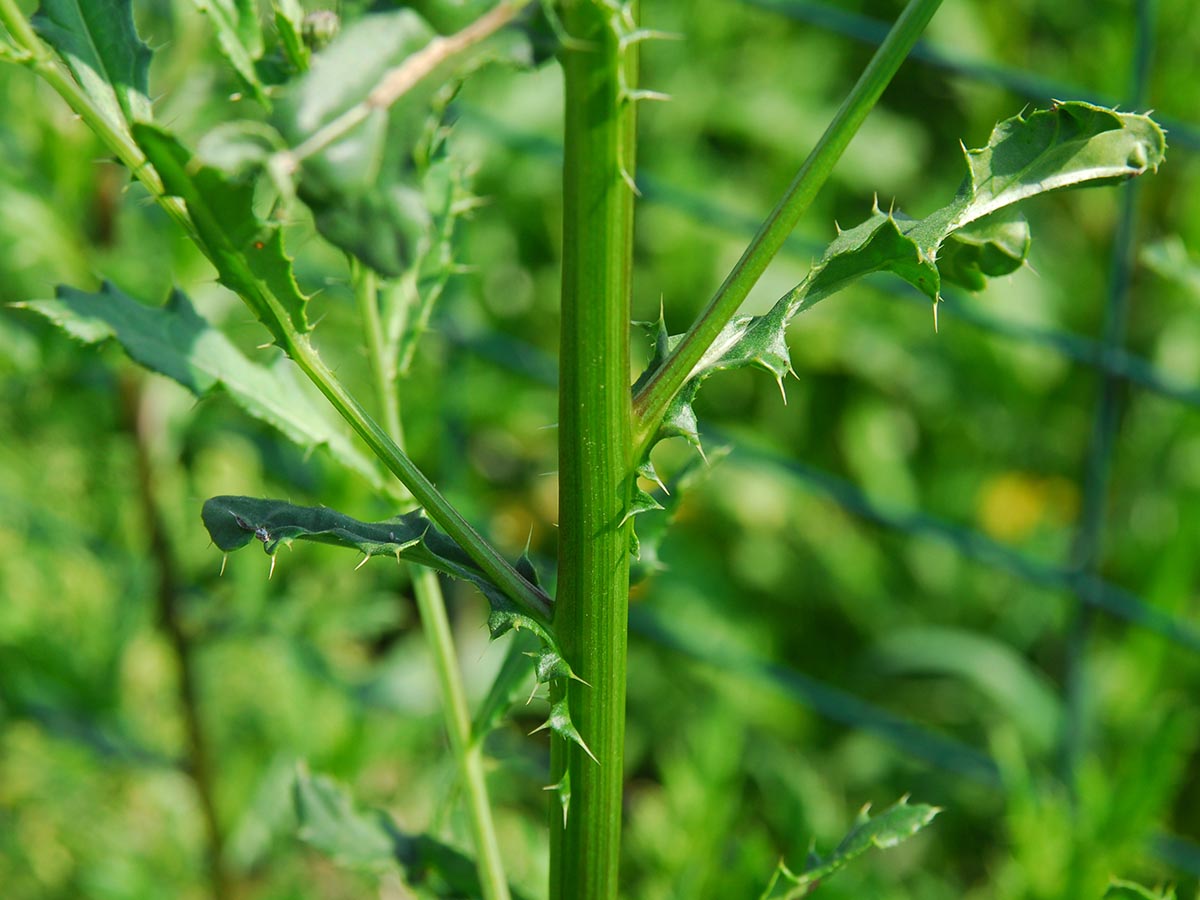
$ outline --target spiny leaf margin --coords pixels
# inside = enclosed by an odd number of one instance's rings
[[[763,316],[736,316],[721,331],[674,398],[643,450],[642,465],[657,442],[680,435],[699,448],[697,420],[692,404],[703,381],[715,371],[753,366],[768,371],[782,387],[791,366],[784,331],[795,316],[867,274],[887,270],[907,280],[936,304],[940,300],[942,282],[954,282],[974,291],[983,288],[987,278],[1010,273],[1023,266],[1029,245],[1028,225],[1010,207],[1035,195],[1067,188],[1116,183],[1157,169],[1166,152],[1163,130],[1147,115],[1123,113],[1080,101],[1067,101],[998,123],[985,147],[964,151],[968,174],[954,201],[923,219],[914,220],[891,208],[885,213],[876,202],[866,222],[840,232],[802,282],[784,296]],[[635,393],[665,361],[682,336],[670,336],[661,317],[654,335],[655,347],[652,362],[634,386]]]
[[[57,52],[80,86],[114,128],[127,134],[134,121],[148,121],[152,118],[151,103],[148,94],[148,72],[152,51],[138,36],[133,20],[131,0],[43,0],[32,19],[32,24],[40,36]]]
[[[471,582],[485,595],[491,607],[487,624],[493,640],[511,631],[526,631],[538,637],[541,646],[534,654],[537,681],[548,684],[559,679],[579,679],[564,658],[548,623],[542,622],[519,610],[453,540],[433,526],[420,509],[375,523],[363,522],[327,507],[304,507],[278,500],[225,495],[211,498],[202,505],[202,520],[216,546],[228,554],[258,539],[273,561],[280,544],[289,546],[297,539],[356,549],[364,555],[363,563],[375,556],[393,556],[398,560],[426,566],[454,578]],[[592,755],[573,723],[565,700],[552,705],[549,717],[538,730],[547,729]],[[534,585],[538,584],[536,572],[527,558],[520,559],[516,570]]]
[[[807,895],[819,885],[820,881],[829,877],[871,848],[887,849],[895,846],[910,838],[927,825],[941,812],[940,808],[922,804],[911,805],[906,796],[875,817],[869,816],[870,804],[864,806],[852,827],[831,854],[824,859],[811,852],[805,871],[795,874],[781,861],[760,900],[796,900]]]
[[[296,283],[291,260],[284,250],[281,225],[261,220],[254,210],[254,181],[231,175],[197,160],[182,143],[165,130],[149,124],[136,124],[133,129],[133,136],[161,177],[167,193],[183,200],[205,253],[217,269],[221,283],[240,296],[285,352],[290,352],[292,342],[309,330],[306,309],[308,300]]]
[[[373,487],[382,488],[385,484],[374,462],[357,449],[349,437],[318,412],[319,407],[301,392],[288,363],[266,366],[252,362],[219,330],[198,314],[187,295],[175,289],[162,307],[141,304],[106,281],[95,294],[60,285],[53,300],[32,300],[13,305],[39,314],[76,339],[90,346],[115,339],[132,359],[149,370],[168,377],[202,399],[220,388],[247,414],[279,430],[284,436],[305,449],[324,445],[333,457],[366,478]]]

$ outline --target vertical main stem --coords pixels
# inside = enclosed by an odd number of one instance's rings
[[[550,897],[595,900],[617,897],[622,801],[629,564],[629,532],[623,521],[631,484],[631,417],[629,336],[633,196],[629,185],[634,155],[634,106],[621,89],[636,82],[635,45],[621,49],[611,6],[593,0],[563,3],[563,23],[574,40],[562,52],[565,86],[563,265],[559,416],[559,579],[553,624],[566,658],[585,684],[570,682],[570,708],[576,725],[596,759],[556,737],[551,748],[554,779],[567,775],[570,800],[566,822],[556,797],[550,812],[551,846]]]

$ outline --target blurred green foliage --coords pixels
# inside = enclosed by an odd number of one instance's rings
[[[848,511],[802,476],[736,449],[681,500],[660,557],[668,569],[636,588],[635,621],[667,624],[635,629],[630,661],[625,897],[757,897],[781,856],[798,870],[810,845],[834,847],[865,802],[881,808],[905,792],[946,811],[911,843],[859,861],[819,890],[822,898],[1099,898],[1114,875],[1195,893],[1200,853],[1174,836],[1200,838],[1196,653],[1122,621],[1098,616],[1082,650],[1070,647],[1077,598],[963,554],[936,533],[888,528]],[[116,349],[83,350],[33,316],[0,307],[0,884],[5,898],[205,897],[204,825],[185,759],[178,665],[154,610],[162,559],[151,552],[131,405],[137,410],[195,661],[226,867],[242,898],[354,897],[376,890],[374,876],[340,870],[298,841],[289,792],[297,760],[351,785],[363,804],[387,809],[400,827],[467,848],[465,825],[449,808],[455,781],[404,571],[380,560],[361,568],[332,548],[298,546],[267,581],[268,559],[241,553],[224,570],[199,521],[202,500],[217,494],[268,495],[333,506],[369,520],[396,512],[357,478],[300,451],[218,395],[197,404],[177,386],[138,374]],[[697,404],[701,421],[729,440],[842,477],[886,509],[920,510],[1054,566],[1069,563],[1101,376],[1046,345],[1014,340],[953,316],[961,304],[1005,322],[1099,337],[1119,202],[1115,191],[1066,193],[1032,205],[1033,265],[973,298],[952,297],[935,336],[927,307],[884,285],[866,284],[800,318],[790,333],[796,373],[784,407],[771,380],[745,371],[713,377]],[[476,190],[491,200],[465,227],[462,255],[476,270],[451,282],[402,392],[410,451],[454,502],[506,551],[553,558],[556,344],[560,75],[552,65],[531,74],[488,73],[459,96],[454,142],[479,163]],[[870,47],[744,1],[706,8],[646,1],[644,23],[682,36],[646,49],[642,83],[675,99],[642,109],[635,315],[682,331],[731,265],[869,57]],[[214,280],[210,268],[49,90],[20,67],[0,66],[0,300],[47,298],[59,282],[94,291],[105,277],[133,296],[160,303],[175,284],[253,360],[269,363],[261,330]],[[758,312],[798,281],[834,228],[864,219],[875,193],[918,216],[941,204],[963,177],[958,142],[981,145],[992,125],[1034,99],[916,62],[903,69],[796,236],[746,305]],[[1099,574],[1162,611],[1195,622],[1200,532],[1200,422],[1190,406],[1126,386],[1105,505]],[[946,3],[928,39],[959,54],[1116,99],[1130,93],[1133,16],[1128,4],[968,2]],[[247,98],[190,0],[139,3],[139,30],[157,52],[150,75],[156,115],[193,143]],[[543,890],[546,742],[523,735],[545,715],[539,699],[491,735],[492,787],[510,878],[535,897]],[[1188,279],[1151,263],[1134,268],[1127,348],[1184,385],[1200,381],[1200,318]],[[326,355],[352,386],[368,386],[344,260],[297,220],[288,236]],[[1200,21],[1190,0],[1154,3],[1154,63],[1148,106],[1184,122],[1200,108]],[[1200,260],[1200,155],[1174,141],[1164,168],[1140,186],[1138,244],[1170,240]],[[505,650],[487,643],[483,601],[462,586],[450,590],[469,688],[482,698]],[[1080,715],[1084,753],[1067,776],[1059,754],[1065,718]],[[657,459],[668,477],[691,460],[685,446],[662,446]],[[838,7],[889,20],[899,4],[867,0]],[[1083,661],[1074,699],[1067,687],[1072,653]],[[977,762],[947,765],[950,749]]]

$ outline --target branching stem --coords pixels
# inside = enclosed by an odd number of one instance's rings
[[[908,4],[784,194],[684,338],[634,399],[633,419],[635,443],[639,454],[650,444],[672,399],[676,396],[721,330],[728,324],[832,172],[835,165],[943,0],[909,0]]]

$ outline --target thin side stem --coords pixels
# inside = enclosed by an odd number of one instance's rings
[[[552,742],[552,777],[570,793],[566,817],[558,795],[550,805],[551,861],[549,896],[582,900],[610,900],[618,895],[622,801],[629,574],[629,530],[624,518],[630,497],[632,468],[629,345],[635,105],[626,88],[636,84],[636,41],[622,47],[618,32],[629,24],[614,7],[635,15],[632,5],[576,0],[563,4],[563,23],[572,40],[562,50],[565,91],[563,266],[559,416],[559,576],[554,625],[566,658],[585,684],[572,681],[567,688],[573,720],[596,759],[557,737]]]
[[[404,439],[395,384],[396,370],[387,353],[377,297],[378,284],[375,272],[352,259],[351,264],[353,286],[360,315],[363,325],[368,358],[373,377],[377,403],[381,409],[384,428],[397,445],[403,449]]]
[[[121,384],[125,423],[134,440],[142,515],[157,573],[156,599],[159,624],[168,639],[178,672],[178,704],[185,726],[187,771],[194,787],[205,829],[205,854],[210,893],[215,900],[222,900],[230,896],[230,880],[223,861],[225,836],[217,814],[210,744],[201,713],[195,647],[181,615],[183,588],[176,575],[178,567],[165,525],[156,503],[154,467],[149,447],[144,396],[134,379],[127,379]]]
[[[338,413],[365,442],[380,461],[401,480],[432,520],[440,526],[456,541],[497,587],[522,607],[525,612],[543,624],[550,622],[552,605],[548,595],[527,580],[488,542],[473,527],[399,447],[396,443],[345,388],[320,357],[305,336],[296,334],[293,329],[288,337],[286,350],[295,363],[326,397]]]
[[[414,593],[424,633],[437,675],[449,741],[458,764],[467,800],[467,808],[477,854],[476,866],[485,900],[511,900],[493,820],[483,765],[482,748],[472,738],[470,713],[458,665],[458,658],[438,576],[428,568],[413,565],[410,569]],[[398,446],[404,447],[394,362],[387,357],[378,306],[376,277],[370,269],[354,264],[353,269],[354,289],[360,308],[370,363],[375,379],[376,393],[389,434]]]
[[[837,162],[943,0],[911,0],[899,18],[782,197],[682,341],[634,399],[634,436],[640,451],[650,443],[670,403],[714,340],[735,314],[834,169]]]
[[[432,655],[442,697],[449,741],[459,767],[467,802],[467,811],[477,855],[476,866],[485,900],[509,900],[510,896],[487,788],[482,745],[472,739],[471,718],[458,666],[458,658],[437,574],[428,568],[412,566],[414,593],[427,643]]]

